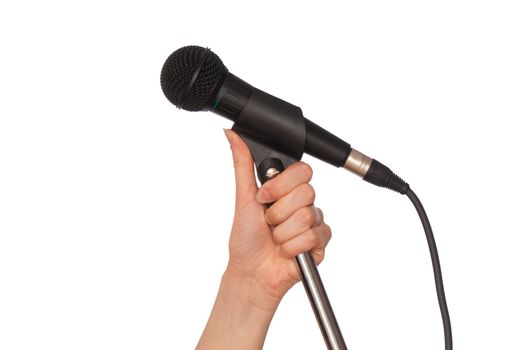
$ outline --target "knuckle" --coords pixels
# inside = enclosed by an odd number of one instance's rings
[[[276,201],[281,198],[283,192],[281,183],[276,181],[270,181],[264,185],[268,185],[267,186],[266,188],[268,196],[271,200]]]
[[[324,223],[324,213],[322,213],[322,209],[318,208],[317,209],[317,224],[319,225],[323,223]]]
[[[313,174],[313,172],[312,167],[308,164],[304,162],[300,161],[302,162],[299,162],[300,171],[309,179],[311,179]]]
[[[259,188],[257,192],[257,196],[258,195],[262,197],[266,200],[270,197],[269,186],[265,186],[268,184],[265,184]]]
[[[325,226],[325,232],[328,242],[331,239],[333,234],[331,229],[330,226],[326,225]]]
[[[312,185],[305,183],[307,184],[300,185],[302,186],[300,190],[301,191],[301,195],[309,201],[309,203],[313,203],[315,199],[316,193],[315,195],[315,191]]]
[[[298,210],[297,214],[297,218],[300,223],[303,224],[311,226],[315,221],[315,215],[313,210],[309,207],[305,207]]]
[[[306,230],[305,237],[306,241],[310,247],[310,248],[314,247],[317,243],[318,241],[318,237],[315,231],[313,230],[308,230],[307,232]]]
[[[277,222],[278,216],[278,215],[275,208],[272,205],[271,207],[267,209],[265,214],[267,220],[266,220],[268,224],[273,224]]]
[[[323,219],[322,214],[320,209],[315,207],[314,211],[315,213],[315,220],[314,225],[320,225],[323,221]]]
[[[285,242],[283,235],[282,235],[280,230],[276,229],[274,229],[272,235],[273,233],[273,239],[277,244],[281,244]]]
[[[280,251],[282,255],[288,258],[293,256],[295,254],[293,254],[291,246],[287,244],[284,244],[280,245]]]
[[[324,260],[325,254],[325,250],[323,249],[319,249],[321,250],[317,250],[316,257],[318,259],[316,259],[318,263],[320,263]]]

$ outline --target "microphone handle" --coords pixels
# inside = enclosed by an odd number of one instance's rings
[[[295,257],[300,270],[302,282],[311,305],[328,350],[348,350],[334,313],[317,268],[310,252],[304,252]],[[276,176],[285,169],[280,160],[275,158],[267,162],[263,162],[261,166],[257,168],[259,180],[262,184]],[[269,207],[273,203],[266,205]]]

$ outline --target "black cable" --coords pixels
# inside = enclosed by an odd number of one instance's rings
[[[409,185],[386,166],[374,159],[373,159],[367,172],[362,179],[366,181],[378,186],[390,189],[394,191],[407,196],[413,204],[417,211],[423,226],[428,244],[432,262],[436,289],[439,305],[442,317],[445,343],[445,350],[453,350],[451,324],[445,296],[441,270],[437,249],[431,226],[423,206],[415,193],[411,190]]]
[[[431,257],[435,281],[436,290],[441,314],[443,323],[445,344],[445,350],[452,350],[453,346],[451,324],[446,300],[443,283],[439,257],[435,241],[430,223],[424,208],[416,194],[408,187],[406,194],[416,209],[422,223],[425,233],[429,248]]]

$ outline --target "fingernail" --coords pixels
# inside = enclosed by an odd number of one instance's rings
[[[263,187],[261,187],[258,191],[256,196],[256,200],[260,203],[263,204],[268,203],[271,201],[271,197],[270,193],[267,188]]]
[[[229,143],[231,142],[230,138],[230,134],[231,130],[225,128],[223,129],[226,137]]]

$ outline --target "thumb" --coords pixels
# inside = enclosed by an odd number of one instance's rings
[[[236,201],[237,205],[243,205],[251,201],[255,201],[257,189],[257,186],[254,171],[253,158],[247,145],[240,136],[233,131],[228,129],[224,129],[225,133],[230,145],[232,153],[235,172],[236,190]]]

